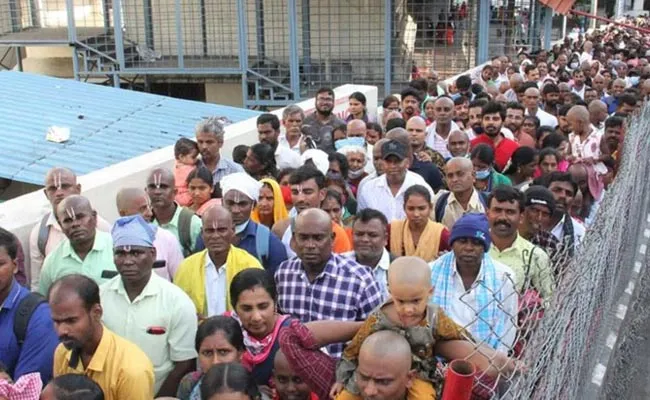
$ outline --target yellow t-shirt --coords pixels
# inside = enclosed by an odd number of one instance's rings
[[[152,364],[143,351],[134,344],[120,337],[104,327],[101,340],[88,366],[85,369],[80,359],[76,357],[76,365],[71,365],[72,351],[67,349],[60,343],[55,352],[53,369],[55,377],[70,373],[86,375],[100,386],[104,392],[105,400],[150,400],[154,398],[154,377]]]

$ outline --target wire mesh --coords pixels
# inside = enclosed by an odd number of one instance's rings
[[[520,289],[518,312],[514,313],[508,303],[509,296],[503,296],[504,285],[508,285],[506,279],[491,287],[479,280],[469,292],[483,289],[489,300],[481,306],[466,295],[461,296],[461,302],[473,310],[475,316],[466,327],[471,333],[482,320],[481,314],[485,307],[492,307],[502,313],[507,322],[516,328],[514,339],[511,330],[498,330],[496,320],[488,320],[491,331],[499,339],[496,344],[478,335],[473,335],[476,345],[475,354],[483,354],[490,359],[492,367],[502,372],[497,379],[490,378],[484,372],[475,379],[474,392],[482,398],[525,399],[581,399],[583,390],[589,381],[600,350],[604,345],[611,319],[615,317],[615,307],[634,266],[630,258],[634,251],[638,234],[635,222],[645,220],[648,201],[646,194],[650,188],[646,171],[650,170],[650,163],[647,155],[650,150],[650,141],[645,133],[650,129],[650,107],[645,107],[641,117],[635,119],[626,134],[620,165],[614,185],[607,191],[594,222],[589,228],[575,255],[571,257],[566,244],[551,258],[551,272],[547,271],[544,276],[553,281],[553,296],[542,300],[530,291],[540,287],[529,274],[521,286],[511,282]],[[485,351],[486,345],[509,354],[516,364],[507,365],[494,355]],[[522,266],[527,269],[531,264],[526,254],[522,254]]]

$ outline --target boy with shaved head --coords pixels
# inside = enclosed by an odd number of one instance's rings
[[[352,341],[346,348],[337,367],[337,383],[333,386],[331,395],[338,400],[358,399],[362,397],[358,370],[362,349],[376,332],[385,331],[392,331],[402,334],[407,338],[412,356],[412,368],[416,375],[409,385],[407,398],[411,399],[436,398],[436,392],[442,381],[439,374],[435,349],[438,343],[451,341],[453,355],[471,356],[474,346],[468,346],[464,341],[471,338],[469,334],[446,315],[442,309],[429,302],[434,289],[431,285],[431,269],[425,261],[418,257],[400,257],[390,265],[388,273],[388,291],[392,297],[369,316]],[[473,360],[481,370],[488,370],[490,366],[486,358]]]

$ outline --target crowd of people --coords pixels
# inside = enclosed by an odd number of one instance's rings
[[[224,155],[225,123],[213,117],[197,124],[194,140],[182,138],[174,145],[175,168],[154,168],[140,185],[120,188],[114,203],[120,217],[111,224],[98,215],[71,170],[61,166],[48,171],[43,188],[52,210],[33,226],[28,243],[21,244],[14,235],[0,227],[0,399],[263,399],[434,399],[440,394],[450,360],[470,360],[476,367],[473,398],[487,399],[505,388],[514,372],[526,373],[517,360],[525,350],[531,323],[548,306],[559,277],[575,254],[617,172],[629,118],[640,110],[650,92],[650,45],[635,34],[610,27],[537,53],[495,57],[474,76],[464,75],[445,85],[436,74],[415,80],[399,94],[385,97],[381,115],[370,114],[363,93],[352,93],[345,121],[333,114],[336,97],[332,88],[318,89],[312,115],[294,105],[284,108],[281,118],[268,112],[257,118],[258,144],[235,147],[231,159]]]

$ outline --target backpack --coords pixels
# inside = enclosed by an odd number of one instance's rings
[[[31,292],[19,302],[17,306],[17,310],[14,316],[13,327],[14,334],[16,338],[18,346],[21,347],[25,340],[28,326],[30,320],[37,307],[42,303],[46,303],[46,299],[38,293]]]
[[[451,192],[446,192],[441,195],[436,202],[434,210],[435,214],[436,222],[441,222],[444,216],[447,203],[449,197]],[[479,199],[484,208],[487,210],[488,196],[485,192],[479,191]]]
[[[37,239],[37,246],[42,256],[45,257],[46,249],[46,245],[49,239],[49,227],[47,223],[51,213],[46,213],[42,218],[40,224]]]
[[[191,242],[191,227],[192,217],[196,214],[190,209],[182,206],[178,221],[178,227],[179,241],[181,245],[183,251],[183,255],[186,257],[194,253]]]

